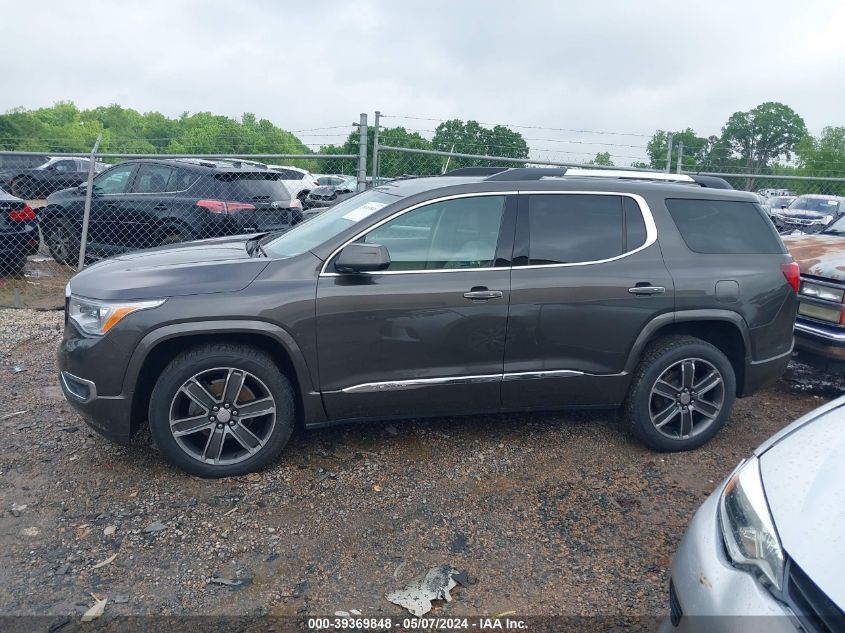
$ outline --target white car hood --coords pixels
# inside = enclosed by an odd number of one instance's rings
[[[845,607],[845,579],[842,572],[845,567],[845,407],[840,405],[788,432],[761,454],[760,465],[763,484],[774,522],[786,554],[841,608]]]

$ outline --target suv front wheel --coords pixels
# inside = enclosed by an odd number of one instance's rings
[[[169,363],[156,382],[149,405],[149,424],[154,439],[167,460],[190,473],[202,477],[221,477],[242,475],[265,467],[278,457],[291,435],[295,422],[294,394],[290,381],[281,373],[270,356],[259,350],[248,346],[229,344],[214,344],[198,347],[181,353]]]
[[[735,373],[729,360],[718,348],[700,339],[687,336],[670,336],[658,340],[648,348],[636,371],[624,407],[625,424],[630,432],[647,446],[660,451],[685,451],[699,447],[714,437],[722,427],[729,416],[735,399],[736,385]]]

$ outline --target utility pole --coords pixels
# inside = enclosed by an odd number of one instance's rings
[[[372,182],[373,186],[376,186],[379,175],[379,167],[378,163],[379,155],[379,143],[380,121],[380,111],[375,111],[374,124],[374,143],[372,159]]]
[[[359,153],[358,176],[357,191],[361,192],[366,190],[367,154],[367,142],[368,136],[367,117],[367,113],[361,113],[359,125]]]
[[[84,202],[83,219],[80,241],[80,250],[78,260],[78,271],[83,269],[87,244],[88,231],[92,201],[93,189],[93,181],[95,170],[96,155],[102,138],[102,134],[98,134],[90,154],[90,159],[86,190],[86,194]]]
[[[671,169],[671,163],[673,140],[673,136],[672,132],[667,132],[667,156],[665,169],[664,171],[668,173]]]
[[[677,164],[676,173],[680,174],[682,166],[682,159],[684,146],[683,141],[680,141],[678,145],[678,149]]]

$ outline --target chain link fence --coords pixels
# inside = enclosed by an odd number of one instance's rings
[[[737,169],[722,171],[686,171],[675,168],[675,172],[724,178],[735,189],[754,192],[760,203],[770,216],[777,229],[784,235],[798,231],[805,233],[817,233],[845,214],[845,178],[822,176],[801,176],[786,174],[745,173]],[[374,179],[378,182],[386,182],[393,178],[436,175],[467,167],[500,168],[536,166],[541,167],[573,167],[593,169],[619,169],[648,172],[653,171],[635,167],[620,167],[583,163],[564,162],[541,159],[529,159],[490,155],[484,155],[376,144],[374,149],[373,168]]]
[[[158,138],[153,145],[161,153],[133,152],[110,138],[108,151],[100,151],[96,144],[87,153],[58,142],[43,151],[0,151],[0,201],[0,307],[61,308],[66,282],[77,270],[99,259],[153,247],[256,232],[285,230],[367,187],[397,178],[430,176],[468,167],[499,167],[550,166],[632,169],[639,167],[615,167],[567,155],[529,151],[527,145],[515,147],[512,140],[431,144],[418,135],[435,132],[431,129],[379,128],[379,112],[374,127],[368,127],[365,114],[351,130],[337,133],[349,135],[344,153],[321,153],[317,142],[312,153],[264,154],[240,152],[236,143],[219,142],[219,153],[174,153],[174,143]],[[734,165],[713,165],[711,170],[694,173],[723,177],[735,188],[755,192],[781,232],[815,232],[845,212],[845,178],[768,173],[745,173]],[[674,155],[669,150],[665,171],[683,171],[680,151]],[[636,151],[638,146],[620,144],[620,151]],[[618,162],[627,157],[608,153],[608,157]],[[321,137],[325,128],[315,128]]]
[[[338,190],[358,191],[359,156],[354,154],[181,154],[79,153],[49,152],[0,152],[0,198],[0,307],[61,308],[66,282],[78,269],[99,259],[143,249],[203,239],[288,229],[331,202]]]

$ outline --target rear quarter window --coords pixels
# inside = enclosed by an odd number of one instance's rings
[[[726,200],[688,199],[666,199],[666,205],[687,246],[694,252],[705,254],[785,254],[786,250],[772,225],[758,204],[750,202]]]

